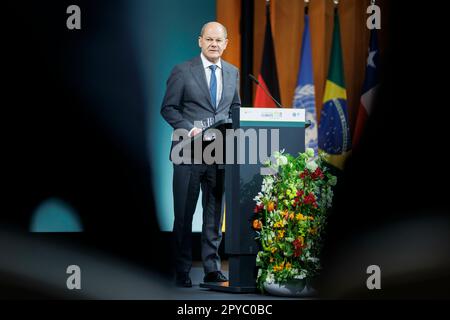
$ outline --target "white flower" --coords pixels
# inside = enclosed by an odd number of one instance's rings
[[[255,200],[257,205],[261,205],[262,203],[263,194],[260,191],[254,199],[253,200],[254,202]]]
[[[267,275],[266,279],[266,283],[271,284],[275,282],[275,278],[273,274],[269,272]]]
[[[314,156],[314,149],[310,148],[306,148],[306,151],[305,151],[309,158],[315,157]]]
[[[274,181],[274,178],[271,176],[266,176],[264,180],[264,183],[267,185],[272,185]]]
[[[298,273],[297,271],[298,274],[293,277],[295,279],[299,279],[299,280],[303,279],[307,277],[307,272],[306,270],[302,270]]]
[[[315,257],[308,257],[307,260],[312,262],[315,263],[319,262],[319,259]]]
[[[263,179],[262,190],[260,190],[264,193],[268,193],[269,192],[273,189],[273,185],[274,181],[273,177],[269,176],[266,176],[264,180]]]
[[[306,168],[311,172],[314,172],[317,168],[318,166],[316,162],[315,161],[311,161],[306,164]]]
[[[293,278],[296,279],[300,280],[305,278],[306,276],[306,275],[302,273],[298,275],[293,276],[295,277]]]
[[[288,162],[288,160],[286,156],[280,155],[277,159],[277,165],[279,166],[283,166],[287,164]]]

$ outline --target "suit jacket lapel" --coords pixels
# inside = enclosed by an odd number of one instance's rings
[[[197,57],[192,65],[191,71],[195,79],[199,86],[203,91],[206,97],[210,107],[214,110],[216,110],[215,109],[212,104],[209,89],[208,89],[206,77],[202,62],[200,57]]]
[[[217,109],[219,110],[222,106],[223,103],[225,99],[225,97],[228,91],[230,86],[232,86],[232,81],[229,69],[225,62],[222,59],[222,71],[223,69],[222,76],[222,96]]]

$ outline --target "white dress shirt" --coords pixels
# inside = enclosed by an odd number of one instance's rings
[[[218,59],[220,60],[216,63],[217,67],[215,71],[216,78],[217,82],[216,107],[217,107],[221,100],[222,96],[223,87],[222,72],[222,68],[221,59]],[[201,58],[205,73],[207,82],[208,88],[210,87],[210,83],[212,70],[208,67],[214,64],[211,62],[201,53]],[[190,137],[195,127],[189,131],[188,136]]]
[[[219,103],[222,97],[223,84],[222,77],[222,70],[221,59],[218,59],[220,60],[216,63],[217,67],[215,71],[215,73],[217,81],[216,108]],[[211,62],[201,53],[201,58],[205,72],[206,77],[208,86],[209,89],[210,85],[210,82],[212,70],[208,67],[214,64]]]

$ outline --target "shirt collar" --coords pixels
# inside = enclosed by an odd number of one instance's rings
[[[205,54],[201,53],[201,58],[204,69],[209,68],[210,65],[213,65],[213,63],[208,60],[204,55]],[[221,59],[219,59],[219,60],[216,64],[220,70],[221,69],[222,69]]]

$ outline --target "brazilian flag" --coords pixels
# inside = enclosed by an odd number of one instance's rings
[[[336,11],[334,19],[334,25],[329,70],[325,88],[323,103],[318,131],[319,149],[319,153],[325,156],[327,162],[337,168],[343,169],[345,160],[351,149],[351,142],[347,102],[347,97],[344,77],[339,18]]]

